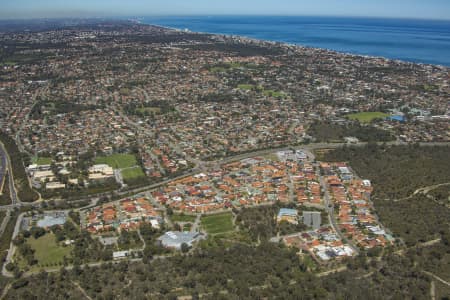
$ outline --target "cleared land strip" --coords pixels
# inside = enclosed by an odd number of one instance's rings
[[[442,283],[448,286],[449,288],[450,286],[450,282],[447,281],[443,279],[432,273],[425,271],[421,271],[425,274],[432,277]]]
[[[427,194],[431,191],[437,188],[444,186],[450,186],[450,182],[446,183],[443,183],[429,186],[423,187],[417,189],[409,196],[403,198],[392,200],[394,202],[398,202],[410,199],[417,195],[418,194]],[[391,201],[390,199],[386,199],[384,200]]]
[[[89,300],[93,300],[92,299],[86,292],[79,284],[79,283],[76,282],[72,280],[73,281],[71,281],[74,286]]]

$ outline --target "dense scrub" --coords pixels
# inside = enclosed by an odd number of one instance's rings
[[[450,210],[448,207],[438,204],[423,196],[416,196],[409,199],[396,202],[383,200],[378,200],[374,202],[381,222],[397,235],[401,237],[408,246],[411,246],[421,242],[425,242],[440,237],[440,232],[444,230],[449,231],[450,225]]]
[[[0,196],[0,205],[8,205],[12,203],[11,198],[9,184],[9,175],[6,175],[5,178],[2,193]],[[1,186],[1,181],[0,184]]]
[[[0,268],[2,267],[7,255],[7,251],[9,250],[10,246],[10,244],[14,229],[18,216],[18,212],[13,211],[15,212],[11,212],[11,215],[9,220],[3,233],[4,234],[0,236]]]
[[[430,279],[420,270],[422,261],[427,259],[426,252],[417,265],[414,260],[415,256],[408,252],[404,256],[395,254],[387,254],[381,262],[371,260],[363,254],[360,258],[348,261],[348,270],[324,277],[318,277],[306,270],[305,266],[293,251],[274,244],[263,243],[257,247],[236,245],[226,249],[219,248],[197,251],[188,256],[177,256],[165,259],[155,260],[148,265],[140,263],[105,264],[97,268],[84,267],[53,274],[40,274],[30,278],[18,280],[24,286],[11,289],[7,299],[25,299],[31,290],[37,299],[50,295],[55,299],[65,297],[74,300],[80,290],[74,285],[67,285],[67,282],[77,282],[89,297],[103,299],[173,299],[177,296],[190,295],[196,298],[200,295],[205,299],[257,299],[261,298],[298,299],[429,299]]]
[[[371,126],[364,126],[357,123],[346,125],[341,125],[333,124],[329,122],[315,122],[309,127],[308,134],[315,138],[317,142],[324,142],[343,141],[344,137],[355,137],[364,142],[377,141],[382,141],[380,142],[396,140],[393,134],[387,131]]]
[[[354,170],[362,177],[370,179],[374,186],[374,197],[382,199],[388,198],[392,200],[410,196],[416,189],[437,184],[450,182],[450,176],[449,159],[450,147],[446,146],[424,147],[420,147],[415,145],[407,146],[378,146],[373,143],[364,147],[345,147],[328,152],[325,157],[321,158],[327,161],[348,161]]]
[[[240,229],[246,232],[254,242],[261,240],[268,240],[272,237],[277,235],[277,233],[284,235],[304,230],[307,228],[302,224],[295,225],[287,222],[281,222],[279,225],[276,220],[276,217],[281,207],[287,207],[293,205],[285,205],[278,203],[272,206],[266,206],[251,208],[244,208],[237,214],[236,221]]]
[[[412,196],[417,189],[442,183],[450,182],[450,169],[448,165],[448,156],[450,148],[446,146],[438,147],[398,146],[387,147],[387,146],[368,145],[364,147],[356,147],[337,149],[327,153],[322,159],[329,161],[348,161],[350,165],[361,177],[370,179],[374,187],[374,204],[381,221],[385,226],[389,228],[409,246],[435,239],[450,231],[450,210],[444,201],[436,201],[431,191],[430,197],[420,194]],[[438,189],[436,193],[442,189]]]
[[[0,132],[0,140],[4,145],[9,156],[11,161],[14,178],[14,183],[18,191],[18,195],[21,201],[28,202],[32,202],[38,200],[38,194],[30,187],[24,166],[21,154],[14,140],[4,132]]]

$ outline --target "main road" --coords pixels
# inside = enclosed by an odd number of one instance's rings
[[[278,151],[293,149],[303,149],[308,151],[311,153],[313,150],[326,148],[331,149],[339,148],[344,146],[352,146],[361,147],[367,145],[367,143],[362,142],[360,143],[351,144],[345,143],[317,143],[305,144],[294,146],[288,146],[252,151],[247,153],[239,154],[225,158],[213,161],[204,161],[201,165],[194,168],[190,171],[176,177],[167,179],[156,183],[141,187],[128,190],[123,190],[113,191],[115,196],[122,196],[144,192],[155,189],[175,180],[194,175],[211,168],[216,168],[223,164],[257,156],[263,156]],[[0,206],[0,210],[8,210],[16,207],[27,206],[34,206],[39,205],[40,202],[27,203],[18,201],[16,194],[14,197],[14,204],[10,205]],[[100,197],[110,195],[111,192],[96,194],[71,200],[71,203],[86,201],[88,200],[94,203],[99,200]],[[446,146],[450,145],[450,142],[435,142],[431,143],[419,143],[420,146]],[[397,141],[393,142],[379,143],[377,144],[398,145],[408,145],[407,143]],[[51,200],[59,201],[64,199],[53,199]]]

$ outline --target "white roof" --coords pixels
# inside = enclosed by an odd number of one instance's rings
[[[128,255],[129,251],[115,251],[117,252],[113,252],[113,258],[117,258],[126,257]]]

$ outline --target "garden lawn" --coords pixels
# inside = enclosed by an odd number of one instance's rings
[[[201,219],[201,225],[204,230],[209,234],[215,234],[227,232],[232,231],[234,230],[234,226],[232,220],[232,214],[230,213],[225,213],[221,214],[204,216]]]
[[[369,123],[375,119],[383,119],[389,116],[390,115],[385,113],[379,112],[359,112],[361,113],[350,114],[346,116],[348,118],[352,120],[357,120],[362,123]]]
[[[111,167],[115,169],[120,169],[132,167],[137,165],[137,161],[135,156],[131,154],[112,154],[114,155],[98,157],[95,160],[95,164],[107,164]]]

